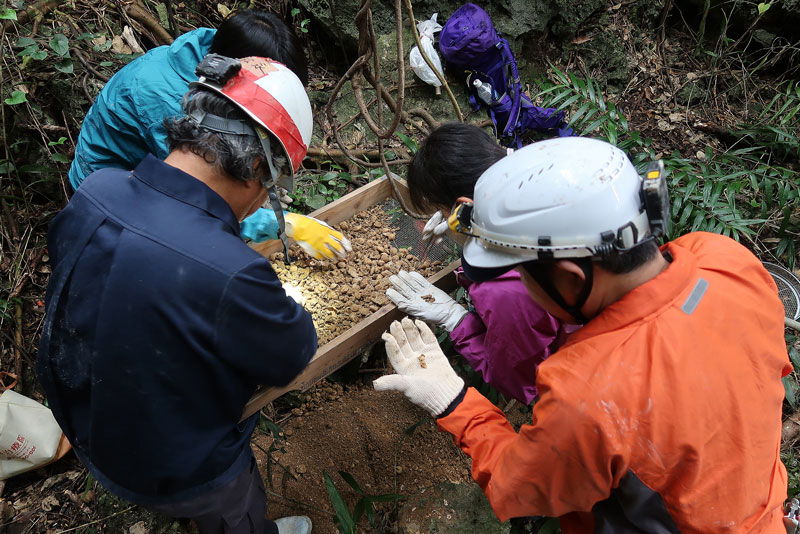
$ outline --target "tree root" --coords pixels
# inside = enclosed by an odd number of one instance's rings
[[[174,40],[167,30],[162,27],[159,21],[153,18],[153,16],[140,5],[137,3],[131,3],[124,7],[125,13],[133,19],[140,23],[156,37],[158,44],[165,45],[173,44]]]
[[[62,2],[57,0],[40,0],[40,1],[28,7],[24,10],[17,13],[17,21],[8,20],[3,25],[4,30],[8,30],[13,24],[24,25],[33,17],[42,16],[55,8]]]

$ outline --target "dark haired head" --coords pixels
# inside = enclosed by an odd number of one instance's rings
[[[597,265],[609,272],[613,274],[624,274],[632,272],[655,258],[659,252],[659,248],[655,240],[649,239],[627,251],[616,254],[597,260]]]
[[[284,64],[297,75],[305,86],[308,80],[308,73],[306,59],[298,38],[282,19],[271,13],[261,10],[247,9],[238,12],[223,22],[217,30],[210,52],[229,57],[238,58],[253,56],[271,58]]]
[[[502,147],[486,132],[474,125],[457,122],[443,124],[435,130],[423,141],[409,166],[407,179],[412,205],[418,210],[429,211],[436,206],[452,206],[461,195],[472,198],[475,184],[484,171],[506,155],[506,149]]]

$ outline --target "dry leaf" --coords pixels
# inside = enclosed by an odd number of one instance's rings
[[[114,53],[121,54],[131,54],[132,52],[131,48],[125,43],[121,36],[114,36],[112,40],[112,45],[111,49]]]
[[[133,31],[130,27],[126,25],[123,30],[122,37],[126,44],[129,46],[133,53],[144,53],[144,51],[139,45]]]

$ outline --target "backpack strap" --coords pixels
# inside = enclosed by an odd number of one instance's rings
[[[500,36],[495,46],[500,49],[503,60],[503,75],[504,79],[511,75],[511,80],[506,80],[506,90],[511,89],[512,107],[510,112],[508,121],[503,132],[504,136],[517,136],[516,131],[520,116],[520,111],[522,103],[521,96],[521,84],[516,61],[511,51],[507,40]],[[510,69],[510,74],[506,69]]]

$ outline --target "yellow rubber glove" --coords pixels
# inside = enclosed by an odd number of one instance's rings
[[[286,235],[297,242],[306,253],[316,259],[343,257],[352,250],[349,240],[344,235],[318,219],[294,213],[285,213]]]

